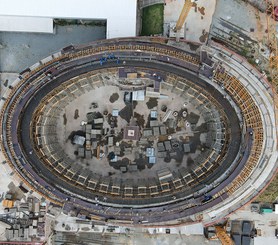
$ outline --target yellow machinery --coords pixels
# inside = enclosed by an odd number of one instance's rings
[[[14,201],[12,200],[5,199],[2,201],[2,205],[6,208],[12,208],[14,205]]]
[[[192,4],[191,0],[185,0],[185,2],[182,10],[178,20],[174,29],[175,32],[180,31],[182,27],[189,12],[192,6]]]
[[[226,232],[225,228],[221,226],[215,226],[215,229],[216,235],[219,239],[221,241],[222,245],[234,245],[234,243],[231,238]]]
[[[170,23],[170,37],[175,37],[177,42],[179,41],[181,35],[184,35],[184,30],[182,30],[182,28],[184,24],[186,17],[187,17],[190,10],[193,5],[192,0],[184,0],[184,4],[178,20],[176,23]]]
[[[173,27],[173,32],[171,33],[170,34],[171,37],[176,37],[176,41],[178,42],[180,38],[181,30],[185,21],[186,17],[187,17],[190,10],[193,4],[192,5],[192,0],[184,0],[184,4],[178,20],[174,28]]]

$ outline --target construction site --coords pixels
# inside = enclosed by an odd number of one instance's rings
[[[207,1],[173,0],[139,0],[136,9],[130,17],[123,14],[123,18],[136,19],[136,25],[131,21],[127,30],[116,20],[113,14],[102,12],[106,7],[107,0],[98,6],[99,10],[94,16],[78,8],[74,11],[84,20],[73,20],[57,7],[57,13],[39,12],[35,17],[31,6],[26,18],[52,18],[55,25],[49,29],[38,20],[37,27],[23,16],[22,23],[26,22],[25,31],[17,22],[22,8],[9,9],[8,4],[0,14],[0,18],[10,18],[14,20],[13,25],[8,25],[8,21],[0,24],[0,46],[3,58],[9,61],[2,66],[0,58],[1,98],[0,103],[1,147],[0,156],[2,165],[0,222],[1,226],[0,244],[172,244],[228,244],[243,245],[276,244],[278,236],[278,215],[277,168],[278,163],[277,136],[278,79],[277,38],[278,2],[271,0],[260,1],[222,0]],[[96,30],[96,24],[107,39],[97,38],[86,44],[78,40],[78,28]],[[51,35],[51,39],[57,38],[57,42],[50,41],[36,55],[37,43]],[[20,50],[23,46],[29,48],[21,52],[34,52],[33,58],[25,61]],[[67,40],[65,33],[74,31],[76,35],[76,42]],[[91,20],[100,18],[108,20],[100,23]],[[16,66],[16,57],[23,57]],[[82,0],[85,7],[90,5],[86,0]],[[33,41],[27,41],[31,34]]]

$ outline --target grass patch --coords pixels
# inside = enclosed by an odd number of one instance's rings
[[[157,34],[162,34],[163,32],[164,9],[164,4],[156,4],[151,6],[143,8],[142,19],[142,26],[141,35],[143,36],[147,36]]]
[[[264,202],[273,203],[278,196],[278,174],[276,174],[276,175],[271,182],[268,187],[264,190],[262,194],[259,195],[256,199],[256,201],[260,202]]]
[[[54,23],[55,25],[64,26],[76,25],[93,26],[106,26],[106,21],[100,20],[90,20],[72,19],[54,19]]]

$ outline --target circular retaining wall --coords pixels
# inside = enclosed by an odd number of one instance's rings
[[[167,40],[161,39],[159,43],[144,39],[118,39],[92,43],[87,46],[77,47],[71,46],[22,72],[16,85],[4,102],[1,116],[2,142],[1,146],[6,159],[10,165],[30,187],[60,205],[65,204],[65,211],[74,207],[89,212],[93,219],[134,224],[169,222],[176,223],[190,221],[189,216],[209,210],[228,199],[237,191],[259,162],[262,156],[264,139],[264,127],[259,107],[248,91],[237,78],[229,74],[221,65],[213,70],[212,82],[203,76],[204,66],[196,54],[189,53],[166,44]],[[119,69],[132,67],[150,74],[156,72],[161,75],[161,86],[176,94],[179,98],[186,97],[198,104],[198,108],[207,118],[207,123],[215,130],[211,130],[216,137],[208,152],[198,160],[198,164],[190,169],[177,168],[172,174],[171,178],[164,181],[158,178],[151,180],[142,180],[126,184],[123,177],[119,182],[112,178],[104,178],[85,168],[74,167],[78,164],[68,159],[55,139],[57,117],[61,117],[61,109],[77,97],[70,88],[73,84],[79,87],[81,94],[100,86],[127,86],[113,82],[104,75],[109,74],[118,80]],[[110,211],[104,211],[108,206]],[[128,89],[135,89],[132,85]]]

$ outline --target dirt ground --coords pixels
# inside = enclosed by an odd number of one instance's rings
[[[112,173],[114,177],[121,177],[123,174],[119,171],[110,166],[106,158],[98,159],[94,158],[91,160],[77,158],[74,152],[77,151],[78,146],[72,144],[68,138],[72,131],[81,130],[81,122],[86,120],[86,114],[93,111],[102,113],[107,110],[110,114],[114,108],[120,111],[127,106],[124,102],[124,92],[120,91],[118,87],[114,86],[104,86],[86,93],[79,97],[68,105],[66,107],[62,113],[57,126],[58,130],[57,129],[60,144],[62,145],[67,155],[72,159],[79,162],[82,166],[86,166],[93,171],[102,175],[103,176],[108,176]],[[158,111],[158,118],[161,120],[165,113],[160,110],[163,105],[167,105],[168,109],[174,111],[178,108],[182,108],[185,102],[186,102],[188,113],[197,124],[196,127],[200,126],[204,123],[204,119],[199,114],[198,110],[191,104],[189,100],[185,101],[182,97],[178,97],[170,91],[162,90],[161,92],[168,95],[168,99],[158,100],[150,99],[146,98],[145,101],[137,101],[133,113],[139,117],[143,127],[146,128],[149,118],[150,111],[149,107]],[[143,170],[132,173],[128,172],[124,174],[125,178],[132,178],[132,179],[156,176],[157,170],[167,167],[171,170],[176,170],[177,166],[186,168],[191,167],[191,163],[200,153],[199,149],[194,152],[184,155],[182,162],[177,162],[173,159],[169,162],[165,162],[162,158],[157,159],[157,163],[153,165],[150,169],[147,167]],[[194,135],[190,127],[183,131],[178,132],[171,137],[179,138],[181,133],[182,133],[184,137],[188,136],[192,137]],[[118,116],[117,121],[118,127],[114,129],[116,132],[128,125],[127,121]],[[206,134],[199,134],[198,139],[196,137],[196,144],[204,143],[206,139]],[[137,144],[138,143],[134,142],[132,153],[129,158],[135,158],[136,151],[138,151]],[[98,103],[98,108],[92,109],[91,107],[91,103]],[[107,151],[104,146],[101,150],[105,153]],[[76,117],[76,110],[78,113],[79,117]],[[64,124],[66,117],[68,122]],[[157,141],[156,139],[153,144],[156,145]],[[107,94],[104,98],[103,94]]]

